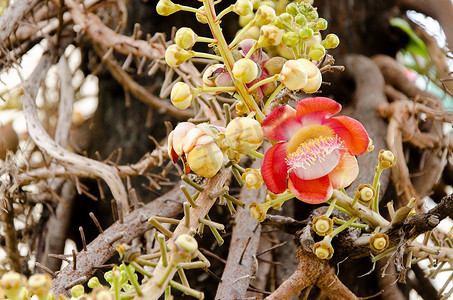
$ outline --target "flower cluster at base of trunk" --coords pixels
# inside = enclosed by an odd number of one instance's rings
[[[296,104],[296,109],[286,106],[274,109],[262,123],[264,136],[270,140],[279,141],[265,153],[261,170],[263,180],[271,193],[280,194],[289,189],[294,196],[304,202],[315,204],[324,202],[331,197],[333,189],[343,188],[349,185],[356,179],[359,169],[355,155],[360,155],[366,152],[370,141],[367,133],[361,123],[354,119],[346,116],[333,116],[341,111],[341,105],[335,101],[325,97],[305,98]]]

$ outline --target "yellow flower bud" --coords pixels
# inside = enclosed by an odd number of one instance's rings
[[[314,244],[313,252],[319,259],[323,259],[327,260],[331,259],[334,253],[334,250],[330,243],[330,242],[321,241]]]
[[[375,189],[369,184],[360,184],[358,188],[356,193],[358,193],[358,202],[364,205],[367,205],[371,203],[375,197],[376,193]]]
[[[48,293],[51,287],[52,281],[50,275],[46,274],[37,274],[33,275],[29,278],[28,283],[29,291],[39,297],[41,297]]]
[[[370,238],[369,244],[371,249],[372,250],[378,253],[384,251],[389,245],[389,239],[387,235],[382,233],[373,233]]]
[[[332,219],[329,218],[324,215],[323,215],[316,217],[313,221],[312,229],[315,232],[320,236],[324,236],[332,232],[333,227],[333,223]]]
[[[252,13],[253,11],[253,5],[251,1],[249,0],[237,0],[234,6],[233,11],[240,16],[245,16]]]
[[[244,58],[242,58],[234,63],[232,72],[234,77],[241,82],[246,84],[252,82],[258,75],[258,67],[256,63],[250,59]]]
[[[262,25],[260,29],[260,35],[258,41],[258,43],[261,47],[276,46],[281,43],[282,39],[283,32],[280,29],[273,25]]]
[[[17,299],[21,291],[26,284],[26,277],[18,273],[13,271],[9,271],[3,275],[0,281],[0,288],[3,289],[4,294],[6,295],[7,299]]]
[[[225,140],[227,145],[234,151],[238,152],[242,154],[247,154],[251,153],[260,147],[263,141],[263,132],[260,123],[254,119],[245,117],[239,117],[234,119],[227,125],[225,133]]]
[[[331,49],[335,48],[339,45],[340,41],[337,35],[333,34],[328,34],[325,39],[321,42],[321,46],[322,45],[327,49]]]
[[[180,10],[179,6],[173,3],[172,1],[168,0],[160,0],[156,6],[156,11],[159,15],[166,16],[167,16],[176,12]]]
[[[219,146],[218,146],[213,138],[206,134],[200,128],[194,128],[188,132],[182,143],[183,145],[183,150],[186,155],[186,159],[189,166],[197,175],[210,178],[217,174],[223,164],[224,156]]]
[[[256,12],[255,17],[255,21],[257,26],[260,26],[269,24],[273,22],[276,17],[276,13],[274,9],[272,7],[265,5],[261,5]]]
[[[236,110],[236,113],[239,115],[244,115],[248,113],[247,107],[241,102],[237,102],[235,106]]]
[[[171,91],[170,98],[174,106],[180,109],[187,109],[191,104],[194,98],[194,94],[191,87],[186,83],[181,82],[177,82],[173,87]]]
[[[307,18],[302,14],[298,14],[295,18],[295,22],[299,25],[303,27],[307,24]]]
[[[210,66],[204,71],[202,78],[204,87],[212,87],[216,86],[215,82],[214,81],[215,77],[224,71],[224,65],[222,64],[214,64]],[[219,74],[216,74],[216,72],[219,72]]]
[[[183,141],[186,136],[191,129],[196,128],[196,127],[193,123],[187,122],[180,122],[175,128],[169,135],[168,140],[168,152],[174,163],[178,160],[179,156],[183,154]]]
[[[266,216],[267,209],[266,211],[262,209],[261,205],[256,203],[257,202],[252,202],[249,207],[250,212],[252,216],[252,217],[256,218],[258,222],[263,222]]]
[[[194,56],[189,51],[185,50],[174,44],[170,46],[166,49],[165,56],[166,63],[171,67],[176,67],[192,57]]]
[[[392,152],[388,150],[381,150],[379,153],[378,157],[379,163],[379,167],[381,170],[384,169],[394,167],[396,163],[396,158]]]
[[[204,6],[203,6],[198,9],[199,11],[199,13],[196,13],[196,17],[197,21],[198,21],[203,24],[207,24],[208,22],[208,21],[205,15],[205,10]]]
[[[323,30],[327,29],[328,24],[327,20],[326,20],[323,18],[319,18],[315,23],[315,29],[319,30]]]
[[[84,286],[79,284],[71,288],[71,294],[73,298],[77,298],[81,297],[84,293]]]
[[[245,184],[245,187],[249,189],[257,189],[261,187],[263,182],[263,180],[259,169],[253,169],[247,168],[241,177]]]
[[[318,61],[322,59],[326,52],[324,47],[320,44],[314,44],[309,48],[309,52],[308,54],[311,59]]]
[[[239,16],[239,20],[238,21],[239,26],[244,27],[254,19],[255,15],[252,13],[251,13],[244,16]]]
[[[322,81],[322,76],[320,71],[318,67],[309,60],[305,59],[298,59],[297,61],[302,64],[307,74],[307,81],[306,85],[302,88],[303,91],[307,93],[311,93],[315,92],[320,88]]]
[[[308,79],[308,75],[303,65],[299,62],[295,60],[288,60],[283,66],[281,73],[281,78],[282,82],[288,89],[293,90],[299,90],[304,88],[307,83]]]
[[[193,256],[198,249],[198,244],[194,237],[191,236],[187,234],[180,234],[176,239],[174,243],[176,245],[176,249],[179,254],[183,254],[185,257],[190,258]]]
[[[175,43],[181,48],[185,49],[189,49],[195,44],[197,37],[197,36],[194,31],[190,28],[186,27],[179,28],[175,35]]]
[[[299,43],[300,39],[299,35],[297,33],[288,31],[290,32],[287,32],[282,36],[282,40],[283,44],[289,47],[294,47]]]

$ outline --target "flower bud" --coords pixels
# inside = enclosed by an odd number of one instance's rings
[[[287,13],[283,13],[276,17],[273,23],[274,25],[280,29],[286,29],[293,21],[293,16]]]
[[[234,83],[230,75],[227,71],[224,72],[219,74],[214,80],[215,86],[220,87],[234,86]]]
[[[234,63],[232,71],[234,77],[241,82],[246,84],[252,82],[258,75],[258,66],[253,60],[245,58],[242,58]]]
[[[174,243],[176,245],[178,253],[182,254],[188,258],[192,258],[192,257],[198,249],[198,244],[194,237],[191,236],[187,234],[180,234],[176,239]]]
[[[263,141],[263,132],[260,123],[254,119],[245,117],[239,117],[234,119],[227,125],[225,133],[225,140],[227,145],[234,151],[238,152],[242,154],[247,154],[251,153],[260,147]]]
[[[293,3],[289,3],[286,7],[286,12],[289,14],[293,16],[297,16],[299,14],[299,10],[296,3],[292,2]]]
[[[382,170],[388,168],[394,167],[396,163],[396,158],[392,152],[388,150],[381,150],[379,153],[378,157],[379,163],[379,168]]]
[[[253,5],[250,0],[237,0],[234,6],[233,11],[237,14],[241,16],[245,16],[252,13],[253,11]]]
[[[280,29],[273,25],[262,25],[260,29],[260,36],[258,42],[261,47],[276,46],[281,43],[282,39],[283,32]]]
[[[303,27],[307,24],[307,19],[304,15],[300,14],[295,17],[295,22],[299,25]]]
[[[299,34],[302,39],[307,40],[311,39],[313,37],[314,33],[312,29],[304,27],[305,28],[300,29]]]
[[[319,68],[310,61],[306,59],[298,59],[297,61],[302,64],[307,74],[307,81],[306,85],[302,88],[303,91],[307,93],[311,93],[315,92],[320,88],[322,81],[322,76],[320,71]]]
[[[334,250],[330,243],[330,242],[321,241],[314,244],[313,252],[319,259],[323,259],[327,260],[331,259],[334,253]]]
[[[375,197],[376,193],[375,189],[369,184],[360,184],[358,188],[356,193],[358,193],[358,202],[364,205],[367,205],[371,203]]]
[[[179,160],[179,156],[183,154],[183,143],[182,145],[183,140],[190,130],[197,127],[192,123],[188,122],[180,122],[175,128],[169,135],[168,140],[168,152],[170,157],[173,161],[175,163]]]
[[[284,64],[287,60],[284,58],[277,56],[275,56],[265,62],[264,67],[264,68],[270,76],[272,76],[280,73]]]
[[[387,235],[382,233],[375,233],[371,235],[369,244],[372,251],[379,253],[385,250],[389,245],[389,239]]]
[[[94,277],[90,278],[90,279],[87,284],[89,288],[94,289],[96,287],[101,287],[103,286],[99,281],[98,277]]]
[[[305,87],[307,83],[308,79],[308,75],[305,69],[301,63],[295,60],[289,60],[285,62],[282,68],[281,74],[281,78],[282,82],[288,89],[293,90],[299,90]]]
[[[84,286],[79,284],[71,288],[71,293],[72,297],[77,299],[77,298],[81,297],[84,293]]]
[[[39,297],[42,297],[49,292],[52,282],[50,275],[46,274],[34,274],[29,278],[28,283],[29,291]]]
[[[7,299],[17,299],[21,291],[26,284],[26,277],[18,273],[13,271],[9,271],[3,275],[0,281],[0,288],[3,289],[4,294],[6,295]]]
[[[340,41],[337,35],[333,34],[328,34],[325,38],[321,43],[322,46],[327,49],[331,49],[335,48],[339,45]]]
[[[190,28],[186,27],[179,28],[175,35],[175,43],[181,48],[185,49],[189,49],[195,44],[197,36],[194,31]]]
[[[191,87],[186,83],[181,82],[177,82],[173,87],[171,91],[170,98],[174,106],[180,109],[187,109],[191,104],[194,98],[194,94]]]
[[[185,50],[174,44],[170,46],[166,49],[165,56],[166,63],[171,67],[176,67],[192,57],[194,55],[189,52]]]
[[[324,215],[323,215],[316,217],[313,221],[312,229],[315,232],[320,236],[324,236],[332,232],[333,228],[333,223],[332,219],[329,218]]]
[[[202,81],[203,79],[203,85],[206,87],[212,87],[216,86],[215,81],[214,81],[217,76],[222,73],[225,72],[225,66],[222,64],[214,64],[208,67],[207,67],[203,74]]]
[[[252,217],[256,218],[258,222],[263,222],[266,216],[266,211],[264,211],[260,205],[255,202],[252,202],[249,207],[250,212],[252,216]]]
[[[156,11],[159,15],[166,16],[167,16],[176,12],[180,10],[179,6],[173,3],[172,1],[168,0],[161,0],[157,3],[156,7]]]
[[[271,7],[266,5],[262,5],[264,6],[260,6],[256,12],[255,17],[255,21],[257,26],[260,26],[269,24],[273,22],[276,16],[275,10]]]
[[[220,147],[216,144],[214,139],[198,128],[194,128],[189,131],[183,141],[183,150],[186,156],[186,160],[189,168],[194,171],[197,175],[208,178],[210,178],[217,174],[223,164],[224,157]],[[185,164],[186,170],[188,170],[186,165]]]
[[[263,182],[262,176],[259,169],[255,169],[247,168],[241,177],[245,184],[245,187],[249,189],[257,189],[261,187]]]
[[[323,30],[327,29],[328,24],[327,20],[326,20],[323,18],[319,18],[316,22],[314,28],[318,30]]]
[[[298,34],[294,32],[290,31],[288,31],[282,36],[282,40],[283,44],[289,47],[294,47],[299,43],[300,39]]]
[[[312,9],[307,12],[306,11],[306,16],[309,21],[313,21],[316,20],[319,16],[316,9],[314,8],[312,8]]]
[[[208,22],[208,21],[205,15],[205,10],[204,6],[203,6],[198,9],[199,11],[199,13],[196,13],[196,17],[197,21],[198,21],[203,24],[207,24]]]
[[[317,61],[321,60],[324,55],[325,55],[325,51],[324,47],[320,44],[314,44],[309,48],[309,52],[308,54],[310,58]]]
[[[243,103],[239,101],[240,102],[237,102],[235,106],[236,110],[236,113],[239,115],[244,115],[248,113],[247,107]]]
[[[254,19],[255,15],[252,13],[249,14],[244,16],[239,16],[239,18],[238,22],[239,26],[244,27]]]

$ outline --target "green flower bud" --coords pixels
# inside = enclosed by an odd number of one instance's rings
[[[254,119],[245,117],[239,117],[234,119],[227,125],[225,133],[225,141],[228,146],[234,151],[238,152],[242,154],[249,154],[251,153],[260,147],[263,141],[263,132],[260,123]]]
[[[98,278],[97,277],[94,277],[90,278],[90,279],[87,284],[89,288],[94,289],[96,287],[102,287],[102,284],[100,283]]]
[[[287,32],[282,36],[282,43],[289,47],[294,47],[299,43],[300,39],[299,35],[294,32],[291,31]]]
[[[194,31],[190,28],[186,27],[183,27],[177,30],[175,37],[175,43],[181,48],[185,49],[189,49],[195,44],[197,36]]]
[[[295,60],[289,60],[285,62],[282,68],[281,75],[281,81],[288,89],[293,90],[299,90],[305,87],[307,83],[308,77],[307,73],[305,69],[301,63]]]
[[[257,11],[256,10],[255,19],[256,25],[259,26],[266,25],[272,23],[276,17],[276,13],[274,9],[272,7],[265,5],[262,6],[261,5]]]
[[[302,14],[298,14],[295,18],[295,22],[299,25],[303,27],[306,26],[307,22],[307,18],[303,15]]]
[[[295,17],[296,16],[299,14],[299,10],[296,3],[293,2],[289,4],[286,7],[286,12],[291,15]]]
[[[165,55],[165,59],[167,63],[170,67],[176,67],[192,57],[194,55],[175,44],[170,46],[166,49]]]
[[[180,109],[187,109],[191,104],[194,98],[194,94],[191,87],[186,83],[181,82],[177,82],[173,87],[171,91],[170,98],[174,106]]]
[[[260,29],[260,36],[258,40],[259,45],[263,47],[274,46],[276,46],[280,44],[282,40],[282,37],[283,33],[280,29],[273,25],[262,25]]]
[[[241,16],[245,16],[252,13],[253,11],[253,5],[251,1],[249,0],[237,0],[234,6],[233,11],[237,14]]]
[[[323,215],[316,217],[313,221],[312,229],[315,232],[320,236],[324,236],[332,232],[333,227],[333,223],[332,219],[329,218],[324,215]]]
[[[197,21],[198,21],[203,24],[207,24],[208,22],[208,21],[205,15],[205,10],[204,6],[203,6],[198,9],[199,11],[199,13],[196,13],[196,17]]]
[[[396,158],[392,152],[388,150],[381,150],[379,153],[378,157],[379,163],[379,168],[382,170],[388,168],[394,167],[396,163]]]
[[[322,59],[322,58],[325,54],[325,48],[320,44],[314,44],[316,45],[312,45],[309,49],[309,53],[308,54],[311,59],[314,60],[318,61]]]
[[[167,16],[176,12],[180,10],[179,6],[175,4],[170,0],[160,0],[157,4],[156,8],[156,12],[160,15],[165,16]]]
[[[293,22],[293,18],[290,14],[286,13],[282,13],[282,14],[276,17],[273,23],[274,25],[280,29],[285,29]]]
[[[321,241],[314,244],[313,252],[319,259],[323,259],[327,260],[331,259],[334,253],[334,250],[330,242]]]
[[[319,30],[323,30],[327,29],[328,24],[327,20],[326,20],[323,18],[319,18],[316,22],[314,28],[315,26],[315,29]]]
[[[310,28],[305,27],[301,29],[300,28],[299,34],[302,39],[307,40],[311,39],[313,37],[314,33],[312,29]]]
[[[182,252],[187,254],[188,255],[193,255],[196,251],[198,248],[198,244],[196,240],[191,236],[187,234],[180,234],[176,239],[174,243],[177,246],[178,252]]]
[[[306,14],[306,16],[309,21],[313,21],[317,19],[319,16],[316,9],[313,9],[309,11]]]
[[[256,63],[250,59],[244,58],[242,58],[234,63],[232,71],[234,77],[241,82],[246,84],[252,82],[258,75],[258,71],[259,73],[258,67]]]
[[[78,284],[80,285],[75,285],[75,286],[71,288],[71,294],[73,298],[78,298],[84,295],[84,291],[85,293],[83,285]]]
[[[340,41],[337,35],[333,34],[328,34],[325,39],[321,42],[321,46],[322,45],[327,49],[331,49],[335,48],[339,45]]]
[[[307,81],[306,85],[302,88],[303,91],[307,93],[313,93],[317,91],[320,87],[322,83],[322,76],[320,71],[319,68],[310,61],[306,59],[298,59],[297,61],[302,64],[307,74]]]

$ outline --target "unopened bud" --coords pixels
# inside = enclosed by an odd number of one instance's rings
[[[297,16],[299,14],[299,10],[296,3],[292,2],[293,3],[289,3],[286,7],[286,12],[289,14],[293,16]]]
[[[34,274],[29,278],[28,283],[29,291],[34,294],[35,294],[40,297],[41,297],[48,293],[51,287],[52,281],[50,275],[46,274]]]
[[[255,15],[252,13],[249,14],[244,16],[239,16],[238,24],[242,27],[244,27],[254,19]]]
[[[369,244],[371,249],[373,251],[378,253],[384,251],[389,245],[389,239],[387,235],[382,233],[375,233],[371,235]]]
[[[207,24],[208,22],[208,21],[205,15],[205,10],[204,6],[203,6],[198,9],[198,11],[200,12],[196,13],[196,17],[197,21],[203,24]]]
[[[319,259],[323,259],[328,260],[332,258],[334,251],[334,250],[330,242],[321,241],[314,244],[313,252]]]
[[[325,39],[321,42],[322,47],[323,46],[327,49],[331,49],[335,48],[339,45],[340,41],[337,35],[333,34],[328,34]]]
[[[313,231],[317,233],[320,236],[324,236],[332,232],[333,227],[333,223],[332,219],[329,218],[324,215],[323,215],[316,217],[313,221],[313,226],[312,224]]]
[[[181,234],[176,238],[175,242],[174,242],[177,247],[178,252],[186,255],[190,257],[191,256],[198,250],[198,244],[196,240],[191,236],[187,234]]]
[[[309,60],[305,59],[298,59],[297,61],[302,64],[307,74],[307,81],[306,85],[302,88],[303,91],[307,93],[313,93],[317,91],[320,87],[322,83],[322,76],[320,71],[318,67]]]
[[[281,43],[282,39],[283,32],[280,29],[273,25],[262,25],[260,29],[260,34],[258,42],[261,47],[276,46]]]
[[[234,77],[241,82],[246,84],[252,82],[258,75],[258,67],[256,63],[252,60],[247,58],[242,58],[234,63],[232,72]]]
[[[370,204],[375,197],[376,196],[376,192],[374,188],[369,184],[360,184],[357,190],[358,196],[358,202],[364,205],[366,205]]]
[[[168,152],[170,157],[173,161],[175,163],[177,162],[179,158],[183,153],[183,141],[186,136],[191,129],[196,128],[196,127],[193,123],[187,122],[180,122],[175,128],[169,135],[168,140]]]
[[[171,67],[176,67],[192,57],[193,57],[193,54],[182,48],[175,44],[170,46],[166,49],[165,56],[166,63]]]
[[[179,6],[178,6],[171,1],[169,0],[161,0],[157,3],[156,7],[156,11],[159,15],[166,16],[167,16],[176,12],[180,10]]]
[[[268,74],[271,76],[275,75],[280,73],[284,64],[287,60],[284,58],[277,56],[275,56],[265,62],[264,67]]]
[[[282,68],[281,74],[281,78],[282,82],[288,89],[293,90],[299,90],[305,87],[307,83],[308,79],[308,75],[305,69],[301,63],[295,60],[289,60],[285,62]]]
[[[311,10],[306,13],[306,16],[309,21],[313,21],[317,19],[319,16],[316,9],[314,8],[311,9]]]
[[[257,26],[260,26],[269,24],[273,22],[276,16],[276,12],[275,11],[272,7],[265,5],[261,6],[260,6],[255,15],[255,21]]]
[[[324,18],[320,18],[316,21],[315,25],[315,29],[319,30],[323,30],[327,29],[328,24],[327,20],[324,19]]]
[[[194,94],[191,87],[186,83],[181,82],[177,82],[173,87],[171,91],[170,98],[174,106],[180,109],[187,109],[191,104],[194,98]]]
[[[307,19],[304,15],[300,14],[298,14],[295,18],[295,22],[299,25],[303,27],[307,24]]]
[[[234,119],[227,125],[225,133],[225,140],[227,145],[234,151],[238,152],[242,154],[247,154],[251,153],[260,147],[263,141],[263,132],[260,123],[254,119],[245,117],[239,117]]]
[[[287,31],[282,37],[282,40],[283,44],[289,47],[294,47],[299,43],[300,39],[299,35],[296,33],[291,31]]]
[[[378,157],[379,163],[379,168],[382,170],[388,168],[394,167],[396,163],[396,158],[392,152],[388,150],[381,150],[379,153]]]
[[[312,38],[314,34],[313,30],[310,28],[305,28],[307,27],[303,28],[299,31],[299,33],[300,37],[305,40],[308,40]]]
[[[252,13],[253,11],[253,5],[251,1],[249,0],[237,0],[234,6],[233,11],[237,14],[241,16],[245,16]]]
[[[13,271],[9,271],[3,275],[0,281],[0,289],[3,289],[4,294],[6,295],[7,299],[17,299],[18,295],[22,292],[21,291],[26,284],[26,278],[25,276]]]
[[[184,49],[189,49],[195,44],[197,36],[194,31],[190,28],[186,27],[179,28],[175,35],[175,44]]]
[[[71,293],[72,297],[77,299],[77,298],[81,297],[84,293],[84,286],[79,284],[71,288]]]
[[[325,48],[320,44],[314,44],[309,48],[309,52],[308,54],[311,59],[318,61],[322,59],[322,58],[325,54]]]
[[[286,29],[288,25],[289,26],[292,26],[290,25],[293,21],[293,16],[287,13],[283,13],[276,17],[273,23],[276,26],[281,29]]]

